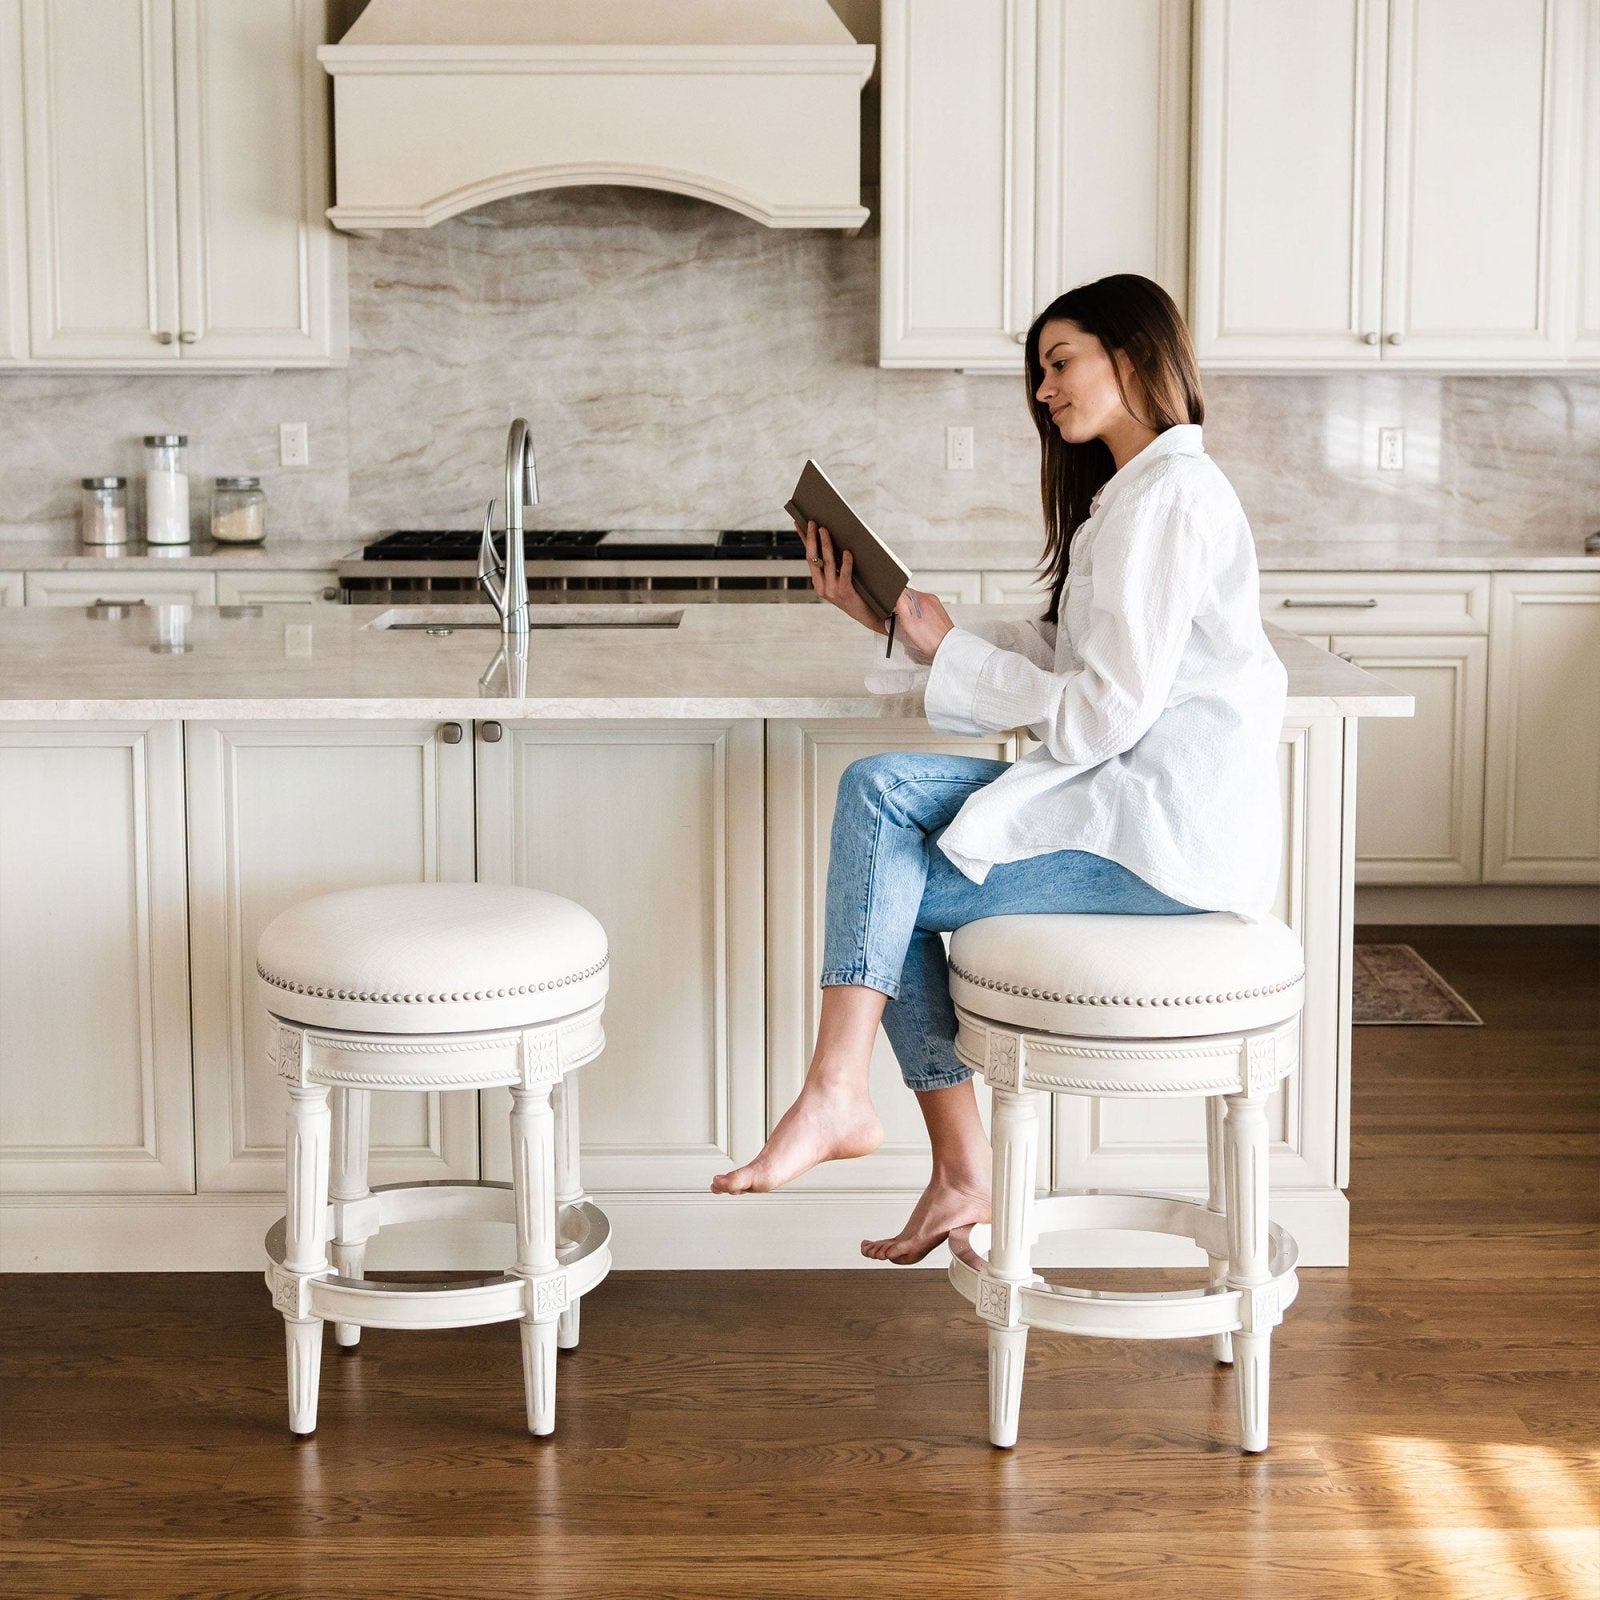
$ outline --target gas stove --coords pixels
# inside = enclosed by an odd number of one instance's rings
[[[777,600],[812,598],[813,592],[800,538],[793,530],[539,530],[525,533],[527,581],[530,601],[558,601],[564,598],[603,599]],[[476,580],[479,532],[455,530],[399,530],[364,547],[361,558],[340,564],[341,599],[358,605],[424,599],[429,603],[470,603],[482,598]]]

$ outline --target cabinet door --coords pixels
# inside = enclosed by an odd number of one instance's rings
[[[1567,207],[1576,259],[1572,280],[1573,301],[1568,356],[1587,365],[1600,364],[1600,204],[1595,197],[1600,194],[1600,0],[1583,0],[1580,13],[1582,28],[1581,49],[1575,52],[1579,114],[1578,139],[1567,188]]]
[[[202,1191],[274,1191],[282,1186],[286,1093],[266,1059],[266,1016],[255,977],[255,948],[265,923],[296,901],[335,890],[392,882],[471,881],[473,874],[473,777],[469,742],[444,743],[439,723],[190,723],[186,729],[192,983],[194,996],[196,1142]],[[478,1176],[477,1128],[473,1096],[408,1093],[375,1094],[372,1125],[373,1181],[389,1183]]]
[[[0,0],[0,368],[22,362],[28,355],[27,263],[25,245],[21,0]]]
[[[0,1188],[11,1193],[184,1193],[194,1187],[186,917],[183,892],[184,811],[180,725],[13,724],[0,728]]]
[[[1194,138],[1194,249],[1191,323],[1200,359],[1258,364],[1377,361],[1380,357],[1385,77],[1387,8],[1383,0],[1320,0],[1315,4],[1284,5],[1281,0],[1199,0],[1197,11]]]
[[[1491,883],[1600,883],[1600,601],[1600,577],[1584,573],[1507,573],[1494,575],[1490,646],[1484,878]]]
[[[565,895],[590,910],[606,929],[612,961],[605,1052],[579,1074],[584,1181],[596,1190],[705,1192],[712,1175],[754,1155],[762,1140],[764,932],[762,725],[759,721],[526,723],[478,723],[479,879],[488,882],[525,884]],[[491,1090],[483,1098],[485,1176],[509,1177],[509,1093]]]
[[[880,365],[895,367],[982,366],[1013,372],[1020,370],[1019,342],[1034,314],[1035,0],[997,0],[979,7],[962,0],[884,0],[882,15],[882,235],[880,247]]]
[[[1191,0],[1038,0],[1038,42],[1035,312],[1075,285],[1124,271],[1142,274],[1162,284],[1182,308],[1188,296]],[[1085,154],[1115,149],[1115,160]]]
[[[933,594],[945,604],[976,604],[982,601],[983,575],[977,571],[918,571],[913,578],[914,586],[921,591]]]
[[[1356,844],[1358,884],[1436,884],[1481,882],[1482,800],[1488,640],[1482,637],[1392,637],[1347,635],[1332,637],[1331,650],[1414,698],[1415,715],[1408,719],[1371,718],[1360,721]]]
[[[337,604],[339,597],[336,575],[331,570],[309,570],[305,571],[221,572],[216,573],[216,597],[218,605],[306,603]]]
[[[839,777],[856,758],[893,750],[930,751],[1010,761],[1015,755],[1014,741],[1003,736],[982,740],[955,739],[934,734],[925,722],[772,722],[768,724],[768,857],[770,945],[767,1054],[769,1130],[799,1093],[816,1035],[830,837]],[[928,1140],[913,1096],[905,1087],[887,1038],[880,1031],[872,1062],[871,1093],[885,1127],[885,1142],[875,1154],[861,1160],[827,1164],[789,1186],[790,1191],[867,1190],[919,1191],[928,1179]],[[1040,1179],[1048,1172],[1049,1139],[1041,1139]],[[987,1091],[980,1084],[980,1102],[987,1115]]]
[[[344,245],[322,217],[328,202],[327,82],[315,55],[326,29],[326,0],[174,0],[181,331],[185,359],[283,363],[326,360],[337,352],[334,262],[342,266]]]
[[[178,343],[177,214],[173,112],[173,48],[170,0],[23,0],[27,217],[32,354],[35,359],[177,361],[182,346]]]
[[[1036,609],[1035,614],[1042,617],[1048,603],[1048,593],[1042,585],[1039,572],[1031,570],[991,571],[983,574],[982,599],[985,604],[1033,605]]]
[[[142,602],[152,606],[164,604],[209,605],[215,603],[215,579],[211,572],[133,570],[117,569],[108,560],[105,572],[78,569],[58,572],[27,572],[23,580],[27,605],[83,606],[98,599]]]
[[[1558,90],[1567,70],[1561,52],[1578,41],[1557,39],[1558,0],[1391,0],[1383,354],[1386,359],[1551,360],[1564,354],[1565,240],[1552,238],[1552,222],[1565,194],[1554,173],[1577,137],[1575,106]]]
[[[1342,1170],[1347,1125],[1350,993],[1346,862],[1345,725],[1334,719],[1287,718],[1279,748],[1279,771],[1285,811],[1284,862],[1274,912],[1303,940],[1306,962],[1305,1002],[1301,1020],[1300,1065],[1273,1096],[1268,1107],[1272,1186],[1279,1200],[1295,1189],[1327,1191],[1348,1180]],[[1140,1102],[1057,1095],[1054,1099],[1056,1158],[1052,1182],[1059,1188],[1105,1187],[1205,1192],[1206,1166],[1203,1103],[1193,1100]]]

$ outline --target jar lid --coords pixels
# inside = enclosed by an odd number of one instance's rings
[[[188,443],[188,436],[179,434],[145,436],[143,442],[146,447],[166,448],[179,447],[186,447]]]
[[[115,476],[104,476],[102,477],[86,477],[81,480],[81,486],[85,489],[100,490],[120,488],[126,488],[127,481],[125,477]]]
[[[240,491],[259,490],[261,479],[257,476],[220,476],[215,479],[215,487],[220,490],[231,491]]]

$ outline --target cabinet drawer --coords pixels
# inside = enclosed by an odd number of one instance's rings
[[[1300,634],[1357,633],[1487,633],[1489,606],[1489,575],[1481,574],[1362,572],[1328,573],[1263,572],[1260,580],[1262,618]]]
[[[30,572],[25,575],[25,598],[28,605],[74,606],[92,604],[96,599],[144,602],[151,605],[164,604],[210,605],[215,603],[215,579],[211,572],[130,570],[107,572],[73,570],[58,572]]]
[[[0,573],[0,605],[22,605],[24,601],[24,588],[23,575],[19,573]]]
[[[303,603],[336,604],[339,598],[337,577],[331,570],[307,570],[303,571],[219,572],[216,576],[216,600],[218,605]]]
[[[975,604],[982,600],[983,575],[975,570],[940,570],[919,571],[914,574],[913,585],[920,591],[932,594],[945,604]]]

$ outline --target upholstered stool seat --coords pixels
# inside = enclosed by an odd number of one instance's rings
[[[1174,916],[1044,915],[987,918],[956,930],[950,946],[951,989],[958,1020],[957,1055],[993,1087],[993,1225],[972,1232],[970,1251],[951,1260],[950,1277],[990,1330],[990,1441],[1006,1447],[1016,1442],[1026,1340],[1031,1327],[1102,1337],[1163,1338],[1210,1336],[1217,1358],[1238,1368],[1242,1445],[1247,1452],[1266,1449],[1270,1334],[1297,1291],[1295,1241],[1268,1220],[1266,1100],[1296,1064],[1304,982],[1303,952],[1292,931],[1273,917],[1251,924],[1226,912]],[[1207,1199],[1096,1190],[1033,1196],[1039,1092],[1128,1099],[1203,1097],[1206,1103]],[[1152,1232],[1188,1238],[1209,1258],[1208,1284],[1191,1292],[1125,1293],[1048,1284],[1032,1270],[1032,1248],[1042,1234],[1086,1229]]]
[[[315,1430],[323,1320],[334,1320],[338,1344],[353,1348],[363,1327],[454,1327],[506,1320],[521,1322],[528,1426],[537,1435],[554,1430],[555,1348],[577,1345],[579,1298],[610,1270],[609,1224],[579,1186],[576,1082],[569,1076],[604,1047],[601,1017],[609,973],[605,931],[585,909],[552,893],[510,886],[428,883],[371,887],[325,895],[288,908],[264,929],[257,948],[261,993],[273,1024],[269,1035],[272,1064],[289,1085],[286,1214],[267,1235],[267,1282],[287,1326],[291,1431],[301,1435]],[[511,1088],[512,1182],[467,1181],[367,1186],[371,1091],[474,1091],[499,1085]],[[364,1272],[366,1245],[386,1224],[446,1219],[507,1222],[516,1225],[515,1259],[508,1271],[461,1284],[373,1280]]]

